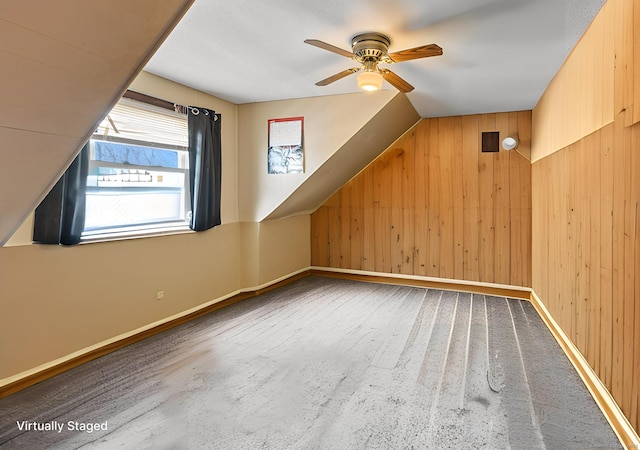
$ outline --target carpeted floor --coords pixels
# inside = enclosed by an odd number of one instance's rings
[[[482,295],[312,277],[306,277],[282,288],[232,306],[123,349],[0,400],[0,448],[33,449],[55,448],[218,449],[441,449],[524,449],[537,448],[560,449],[621,448],[620,443],[563,353],[528,302]]]

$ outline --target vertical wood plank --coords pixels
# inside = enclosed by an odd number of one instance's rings
[[[374,244],[375,264],[375,271],[384,272],[386,265],[385,257],[388,258],[388,253],[390,249],[385,247],[388,242],[384,219],[388,206],[387,198],[389,193],[387,176],[388,157],[384,154],[373,164],[374,180],[374,226],[375,240]]]
[[[634,18],[633,7],[633,0],[618,0],[613,3],[614,9],[614,22],[616,25],[613,30],[614,32],[614,48],[616,56],[616,62],[614,70],[614,115],[622,114],[621,117],[625,126],[631,125],[633,120],[633,83],[634,79],[633,70],[633,60],[634,56],[633,47],[633,22]]]
[[[464,279],[464,204],[463,181],[462,177],[463,173],[463,162],[464,158],[463,147],[463,128],[462,117],[455,117],[453,125],[453,162],[451,175],[453,184],[452,188],[453,228],[453,243],[454,247],[453,252],[453,279]]]
[[[415,207],[416,202],[415,193],[415,187],[416,181],[414,176],[415,170],[414,166],[415,162],[416,142],[416,126],[409,132],[405,136],[404,152],[402,160],[402,202],[401,206],[402,210],[402,244],[401,253],[402,259],[401,264],[400,273],[414,275],[413,271],[415,255],[415,231],[414,227]]]
[[[637,275],[635,264],[635,224],[637,200],[634,196],[633,188],[632,153],[632,134],[630,128],[625,128],[623,134],[623,146],[619,150],[621,151],[623,172],[617,175],[623,178],[624,209],[623,214],[623,246],[624,250],[622,271],[624,281],[623,298],[623,342],[624,348],[622,382],[622,409],[629,418],[631,414],[631,406],[633,379],[634,355],[635,301],[635,284],[634,279]]]
[[[439,277],[440,257],[440,225],[441,221],[440,216],[441,209],[440,198],[441,181],[439,141],[438,142],[439,128],[439,119],[430,119],[430,123],[428,166],[429,175],[428,184],[428,223],[427,246],[427,260],[426,275],[434,277]]]
[[[348,182],[340,191],[340,211],[339,215],[341,239],[340,254],[340,268],[349,268],[351,261],[351,195],[352,183]]]
[[[564,211],[564,223],[566,223],[566,239],[561,240],[561,261],[567,268],[561,273],[574,276],[566,276],[564,282],[560,284],[561,288],[561,297],[559,298],[565,330],[572,340],[576,342],[575,310],[576,306],[577,281],[576,252],[578,238],[577,215],[577,203],[576,176],[578,172],[576,166],[577,156],[581,142],[579,141],[569,147],[562,155],[565,169],[563,173],[566,193]]]
[[[362,261],[362,269],[368,271],[375,271],[375,231],[374,208],[374,172],[373,165],[369,165],[362,173],[363,181],[363,238]]]
[[[415,207],[414,230],[414,241],[415,251],[413,273],[422,276],[426,275],[427,252],[428,215],[427,192],[427,186],[429,177],[427,161],[428,155],[428,145],[430,122],[429,120],[421,120],[416,127],[416,142],[415,147],[414,170]]]
[[[601,184],[601,153],[602,131],[593,134],[586,147],[586,176],[583,180],[590,213],[588,219],[589,239],[589,252],[590,256],[589,267],[589,312],[587,336],[587,348],[586,355],[587,359],[596,372],[600,374],[601,310],[601,299],[600,295],[601,287]]]
[[[612,294],[613,306],[613,338],[612,353],[613,357],[612,364],[612,381],[611,390],[615,398],[622,399],[622,376],[624,368],[624,327],[624,260],[624,211],[625,207],[624,190],[624,151],[624,135],[625,125],[624,118],[620,115],[614,123],[613,164],[613,250],[612,256],[613,280],[613,290]]]
[[[520,180],[520,191],[519,195],[520,215],[520,226],[518,230],[521,234],[521,239],[515,242],[516,248],[512,250],[512,254],[522,251],[522,262],[521,269],[516,275],[512,270],[512,276],[516,277],[520,276],[522,280],[518,285],[525,286],[531,286],[532,256],[532,181],[532,170],[530,159],[513,158],[517,161],[518,170],[517,175]],[[520,111],[518,114],[518,133],[521,139],[521,145],[526,145],[529,149],[526,153],[530,155],[531,138],[532,118],[531,111]]]
[[[463,271],[465,280],[479,281],[479,178],[478,174],[479,142],[479,115],[471,115],[462,117],[462,125],[463,129],[462,144],[463,157],[462,168],[463,198],[463,215],[464,219],[463,228],[464,238]]]
[[[558,288],[557,276],[561,268],[560,264],[562,257],[560,246],[560,242],[566,239],[566,235],[560,235],[566,224],[566,220],[562,215],[565,211],[565,207],[562,200],[565,196],[566,188],[561,183],[565,169],[562,165],[563,161],[562,153],[558,152],[546,158],[546,162],[548,171],[547,202],[548,213],[547,218],[549,224],[562,224],[547,231],[546,234],[548,241],[548,252],[546,258],[547,263],[546,266],[547,272],[546,276],[548,289],[547,294],[547,299],[549,310],[563,328],[565,327],[564,318],[561,313],[560,294]]]
[[[633,384],[632,409],[630,417],[630,421],[635,424],[635,429],[640,431],[640,305],[640,277],[636,277],[635,282],[635,320],[634,349],[634,356],[633,360],[635,364],[633,376]],[[640,268],[640,207],[636,206],[636,231],[635,240],[636,244],[635,251],[635,267]],[[636,176],[640,176],[640,172],[636,172]]]
[[[513,152],[503,150],[500,145],[500,151],[494,155],[495,212],[495,246],[494,250],[495,274],[494,280],[498,283],[505,284],[510,284],[511,258],[510,248],[511,242],[510,199],[510,160]],[[500,133],[500,141],[511,134],[509,117],[509,113],[500,113],[496,115],[496,128]]]
[[[437,149],[439,154],[439,174],[440,178],[439,193],[440,216],[439,265],[438,276],[442,278],[453,278],[454,255],[454,236],[453,213],[453,204],[455,200],[453,197],[453,170],[452,172],[454,151],[453,144],[453,118],[438,118],[438,145]]]
[[[380,220],[380,237],[382,249],[381,255],[382,265],[382,272],[392,273],[392,255],[391,238],[392,234],[391,227],[391,211],[393,207],[392,196],[393,172],[393,153],[386,152],[382,159],[382,179]]]
[[[601,336],[600,347],[600,371],[599,376],[611,391],[612,383],[613,351],[613,329],[614,325],[613,312],[613,191],[614,169],[613,140],[614,126],[610,125],[603,128],[601,132],[600,170],[601,176],[600,195],[601,203],[600,226],[600,319],[601,327],[600,332]]]
[[[602,65],[601,69],[602,73],[602,87],[603,95],[602,115],[603,115],[601,127],[613,121],[615,114],[615,64],[615,25],[614,21],[615,13],[615,7],[611,1],[604,4],[601,10],[603,18],[603,50]]]
[[[525,231],[524,229],[526,224],[522,223],[521,210],[525,205],[520,204],[520,197],[524,182],[521,170],[524,168],[523,163],[524,158],[520,152],[516,150],[511,156],[509,162],[509,177],[507,189],[509,200],[508,213],[509,211],[509,230],[510,234],[509,245],[510,258],[509,271],[509,284],[522,285],[523,281],[522,276],[524,275],[523,266],[524,249],[519,245],[522,241]],[[518,134],[518,112],[513,112],[508,114],[508,134]]]
[[[350,260],[348,268],[358,270],[362,270],[363,250],[364,243],[363,228],[364,216],[363,203],[364,191],[363,193],[364,181],[364,177],[358,176],[350,181],[351,186],[350,199]]]
[[[509,210],[510,214],[510,268],[509,279],[510,284],[522,286],[530,286],[531,272],[531,172],[531,164],[519,153],[512,153],[510,160],[509,198],[510,204]]]
[[[329,236],[329,267],[337,268],[341,267],[341,255],[342,229],[340,219],[340,206],[332,206],[328,208]]]
[[[640,99],[640,6],[634,3],[633,12],[633,21],[632,26],[633,36],[632,40],[633,48],[633,99]],[[633,103],[633,124],[640,122],[640,100],[638,100]]]
[[[586,52],[589,58],[588,85],[592,93],[590,100],[591,106],[587,109],[591,114],[589,120],[593,127],[597,129],[600,125],[604,123],[604,115],[605,96],[608,94],[603,87],[605,82],[604,71],[606,54],[605,49],[606,42],[605,37],[606,28],[604,22],[604,14],[599,14],[598,18],[588,34],[590,38],[588,51]]]
[[[402,263],[403,257],[402,253],[404,240],[403,232],[403,215],[402,211],[403,199],[403,163],[405,155],[404,147],[407,141],[405,136],[396,144],[390,155],[390,169],[391,181],[390,185],[391,193],[391,209],[390,207],[391,219],[389,232],[389,236],[391,247],[391,273],[400,273],[402,269]]]
[[[532,288],[546,303],[549,309],[548,299],[550,298],[548,277],[549,239],[549,214],[547,185],[549,185],[550,173],[549,174],[548,164],[550,156],[533,164],[531,176],[532,182],[537,187],[531,191],[532,205],[531,213],[532,221],[532,236],[531,243],[532,267],[531,271],[532,277]]]
[[[589,190],[584,176],[576,176],[576,183],[575,203],[576,213],[575,217],[576,225],[576,243],[575,247],[576,261],[576,283],[575,304],[575,333],[576,337],[575,344],[588,359],[589,348],[588,343],[588,336],[591,331],[589,326],[591,294],[590,282],[591,278],[591,264],[592,260],[590,239],[591,225],[591,200],[589,196]],[[589,174],[589,158],[590,154],[589,150],[593,140],[597,138],[597,134],[586,137],[578,148],[574,162],[577,174]],[[589,180],[590,184],[595,180]]]
[[[546,211],[544,200],[542,186],[531,191],[532,205],[532,243],[531,252],[532,264],[531,269],[532,281],[531,286],[537,294],[546,300],[547,296],[544,295],[543,288],[546,284],[543,279],[543,268],[546,264],[544,246],[549,241],[543,240],[544,230],[544,226],[543,217]],[[533,164],[531,168],[531,175],[532,183],[539,184],[546,181],[542,168],[544,165],[544,159]]]
[[[495,282],[495,262],[494,258],[495,240],[495,226],[496,204],[495,182],[494,175],[494,157],[493,153],[485,153],[479,152],[478,159],[479,199],[479,281],[486,282]],[[485,132],[496,131],[495,114],[480,115],[479,126],[479,132]],[[477,139],[481,139],[479,135]]]
[[[633,125],[634,95],[634,6],[635,0],[626,0],[623,15],[624,19],[622,29],[624,36],[624,46],[622,50],[623,54],[624,74],[624,104],[625,112],[624,116],[625,122],[625,126]]]
[[[640,430],[640,276],[636,275],[634,281],[635,285],[634,289],[635,321],[633,342],[634,350],[633,360],[635,364],[632,377],[633,381],[632,389],[631,410],[629,419],[633,425],[634,422],[636,431]],[[640,144],[640,125],[636,124],[632,130],[632,161],[631,165],[632,171],[632,178],[635,182],[632,187],[632,198],[635,202],[636,217],[635,220],[635,259],[634,263],[636,273],[640,268],[640,156],[637,149]],[[635,23],[637,33],[640,33],[640,26],[638,20]],[[640,64],[635,66],[640,69]]]

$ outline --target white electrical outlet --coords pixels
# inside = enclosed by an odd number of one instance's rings
[[[157,300],[160,300],[164,298],[164,296],[165,292],[163,291],[158,291],[157,294]]]

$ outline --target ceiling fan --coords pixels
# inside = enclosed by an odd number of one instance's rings
[[[414,87],[389,69],[379,67],[379,63],[389,64],[416,59],[442,55],[443,49],[435,44],[425,45],[388,54],[388,48],[391,40],[385,35],[375,32],[356,34],[352,39],[352,52],[337,47],[319,40],[308,39],[303,42],[322,49],[330,51],[354,60],[360,63],[360,67],[350,68],[315,83],[318,86],[325,86],[351,74],[361,71],[358,77],[358,86],[362,89],[370,91],[381,89],[383,78],[400,91],[404,93],[412,91]]]

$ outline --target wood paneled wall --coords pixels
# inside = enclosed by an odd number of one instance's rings
[[[640,264],[639,214],[640,186],[640,72],[640,3],[635,0],[607,0],[591,26],[575,48],[533,112],[534,124],[533,131],[534,147],[532,177],[532,286],[551,314],[581,352],[609,390],[636,431],[640,430],[639,398],[640,394]],[[569,131],[562,124],[582,133],[560,147]],[[578,92],[584,99],[580,101],[567,95],[566,90]],[[604,121],[599,127],[593,118],[602,116]],[[562,126],[550,127],[553,121]]]
[[[587,31],[582,37],[548,87],[533,111],[533,120],[536,130],[531,159],[534,162],[573,143],[612,122],[621,113],[626,126],[640,122],[640,3],[636,0],[607,0]]]
[[[533,287],[558,323],[582,353],[612,394],[635,429],[640,430],[640,416],[638,412],[640,366],[640,220],[640,123],[626,128],[625,117],[621,112],[613,123],[567,147],[533,164]]]
[[[635,0],[609,0],[615,16],[614,21],[616,28],[614,34],[615,57],[616,61],[614,75],[616,85],[614,109],[616,114],[624,113],[624,122],[626,126],[640,122],[640,4]]]
[[[531,111],[428,119],[423,119],[379,157],[326,201],[311,217],[312,265],[319,266],[527,286],[531,283],[531,165],[526,157],[530,150]],[[519,134],[520,144],[519,151],[488,153],[480,152],[482,131],[500,131],[501,138],[515,134]]]
[[[536,134],[532,150],[532,158],[533,162],[570,144],[612,122],[614,118],[613,95],[614,63],[613,47],[614,43],[613,30],[613,22],[606,17],[614,12],[613,4],[605,4],[600,14],[595,17],[589,28],[589,32],[584,35],[569,57],[550,83],[533,111],[533,120]]]

